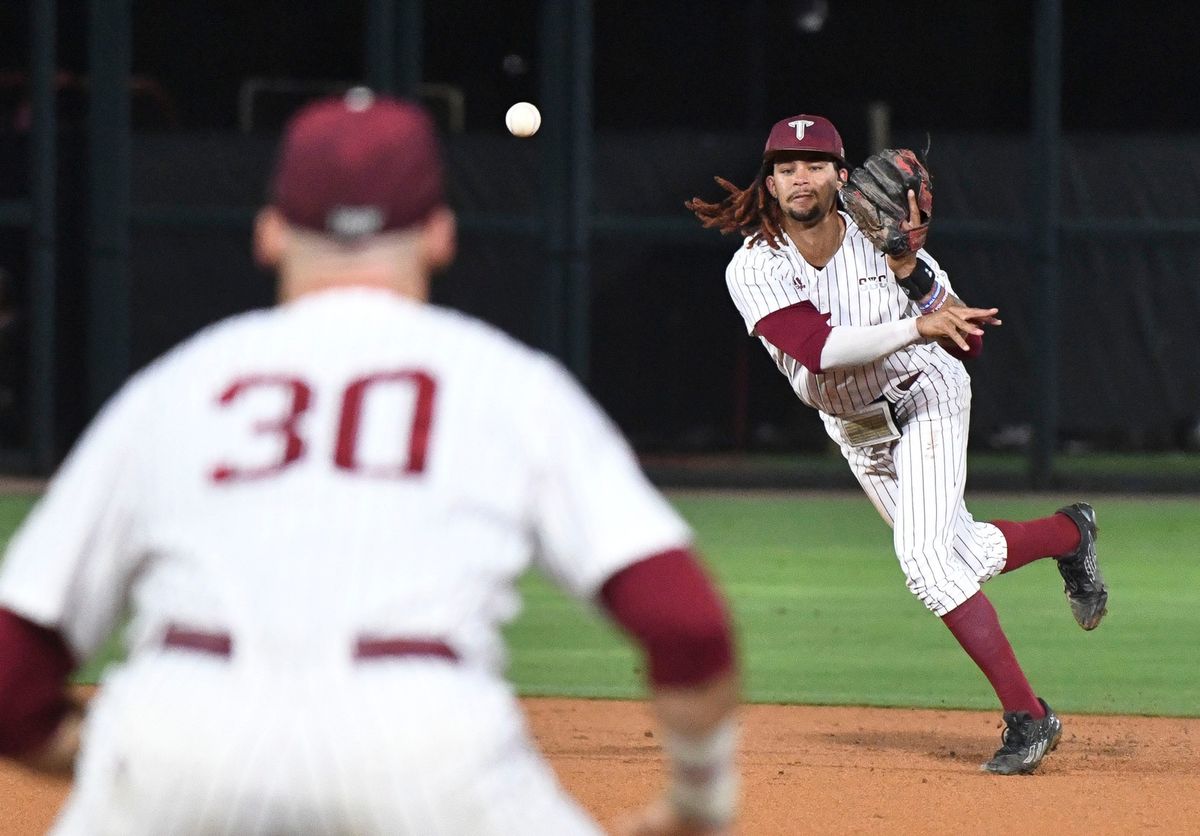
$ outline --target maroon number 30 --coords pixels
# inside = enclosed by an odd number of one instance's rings
[[[342,392],[332,465],[341,470],[363,476],[379,478],[400,478],[421,474],[425,470],[437,387],[435,378],[421,369],[401,369],[360,376],[347,383]],[[214,482],[221,483],[259,479],[275,475],[304,458],[308,445],[298,429],[298,421],[310,407],[313,400],[313,387],[301,378],[284,375],[252,375],[236,379],[217,398],[218,407],[228,406],[245,393],[255,388],[275,388],[283,391],[288,400],[286,410],[282,415],[255,423],[252,428],[255,433],[279,437],[280,453],[275,461],[259,467],[242,467],[235,464],[221,463],[212,468],[210,475]],[[364,405],[372,389],[382,385],[412,386],[415,400],[411,426],[404,428],[408,435],[405,456],[398,462],[370,465],[361,464],[358,454],[358,438]]]

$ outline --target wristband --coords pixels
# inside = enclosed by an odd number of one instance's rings
[[[897,283],[912,302],[918,301],[928,294],[936,281],[935,273],[922,259],[917,258],[915,268],[908,277],[896,279]]]
[[[664,736],[663,746],[670,765],[671,781],[667,794],[671,804],[683,818],[701,822],[711,826],[727,825],[734,817],[739,789],[738,775],[734,762],[737,745],[738,731],[736,722],[732,717],[722,722],[710,733],[700,736],[685,735],[668,731]]]
[[[936,279],[927,299],[922,302],[918,302],[918,307],[922,314],[929,314],[937,311],[944,305],[947,298],[945,290]]]

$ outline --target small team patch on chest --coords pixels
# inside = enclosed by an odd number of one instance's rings
[[[888,282],[888,278],[885,273],[884,275],[868,276],[858,277],[857,284],[859,288],[874,289],[880,289],[885,287]]]

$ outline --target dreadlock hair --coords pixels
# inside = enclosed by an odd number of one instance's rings
[[[709,203],[697,197],[684,203],[685,207],[693,212],[705,228],[717,228],[723,234],[737,232],[747,237],[746,246],[750,247],[764,239],[772,249],[779,249],[783,234],[781,226],[781,211],[777,201],[766,188],[766,176],[772,170],[769,163],[764,163],[751,185],[745,189],[740,189],[724,178],[713,177],[717,184],[729,194],[719,203]]]

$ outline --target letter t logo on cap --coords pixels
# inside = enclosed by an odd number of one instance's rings
[[[797,120],[788,123],[789,127],[794,127],[796,131],[796,140],[803,140],[806,128],[815,124],[813,121],[807,120]]]

